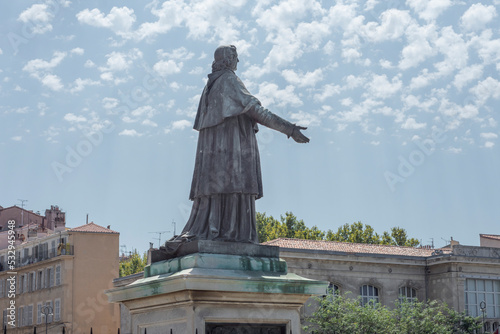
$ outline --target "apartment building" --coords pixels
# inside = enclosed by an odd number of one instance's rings
[[[47,219],[35,221],[11,224],[16,239],[8,246],[0,250],[0,303],[3,325],[7,327],[9,333],[33,333],[33,326],[44,331],[46,326],[49,333],[62,333],[63,328],[66,333],[89,333],[91,328],[96,333],[116,333],[119,326],[120,317],[118,305],[108,303],[107,298],[103,292],[112,287],[112,280],[119,276],[119,233],[107,228],[91,223],[69,229],[65,227],[62,220],[55,221],[56,216],[51,217],[50,212]],[[9,225],[5,225],[0,233],[1,240],[8,240]],[[24,237],[20,238],[24,231],[30,231]],[[43,311],[51,311],[46,317]],[[10,220],[16,219],[11,215]]]

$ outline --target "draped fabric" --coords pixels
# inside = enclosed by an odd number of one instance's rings
[[[255,196],[247,194],[219,194],[215,195],[197,198],[194,201],[190,217],[180,237],[188,240],[192,239],[211,240],[258,243],[258,238],[256,230],[255,201]]]
[[[247,242],[258,243],[256,228],[255,200],[263,196],[260,160],[256,137],[257,125],[247,112],[261,103],[249,93],[239,78],[230,69],[211,73],[201,97],[194,127],[199,133],[194,170],[190,195],[190,199],[194,201],[190,217],[178,240],[193,239]]]

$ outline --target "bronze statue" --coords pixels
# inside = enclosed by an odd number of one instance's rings
[[[257,123],[281,132],[292,138],[299,143],[306,143],[310,140],[300,132],[306,127],[297,126],[264,109],[258,99],[251,95],[235,73],[239,60],[235,45],[217,47],[212,65],[212,73],[208,75],[208,81],[201,96],[194,125],[199,134],[190,198],[194,202],[190,217],[181,234],[170,241],[213,240],[257,243],[255,200],[263,196],[261,171],[259,153],[255,134],[258,130]]]

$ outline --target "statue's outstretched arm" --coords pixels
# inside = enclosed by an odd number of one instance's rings
[[[296,142],[301,143],[305,143],[309,142],[309,138],[303,135],[300,130],[304,130],[308,128],[295,125],[264,108],[260,104],[255,104],[251,109],[247,111],[247,115],[253,119],[258,123],[270,128],[276,130],[285,134],[289,137],[292,137]]]

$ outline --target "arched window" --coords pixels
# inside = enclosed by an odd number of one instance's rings
[[[327,288],[327,294],[330,295],[336,295],[340,292],[339,290],[339,286],[331,282],[330,282]]]
[[[417,301],[416,291],[417,290],[411,287],[405,286],[399,288],[399,301],[402,302],[406,301],[412,303]]]
[[[362,305],[365,305],[369,303],[378,303],[379,301],[379,293],[378,288],[375,287],[370,285],[364,285],[360,287],[360,291],[361,301]]]

